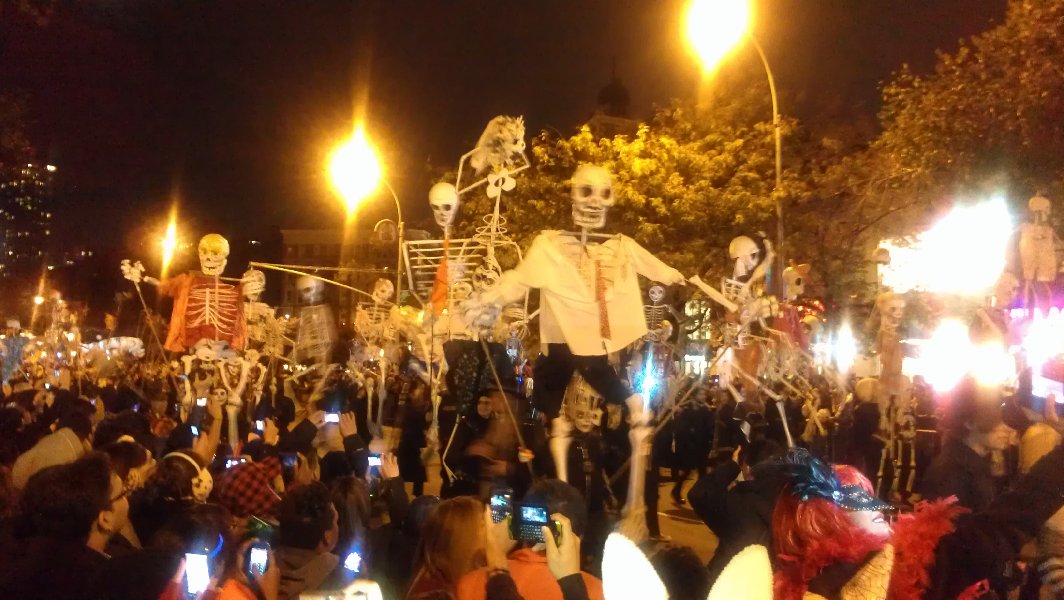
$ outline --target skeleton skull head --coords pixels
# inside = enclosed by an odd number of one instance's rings
[[[381,278],[375,282],[372,294],[375,304],[383,304],[389,302],[394,294],[395,288],[393,283],[387,279]]]
[[[429,202],[433,212],[436,223],[442,228],[446,229],[452,225],[460,202],[455,186],[446,182],[439,182],[432,186],[429,193]]]
[[[492,265],[481,265],[476,268],[472,276],[473,286],[476,291],[483,291],[492,287],[499,281],[500,275],[499,271],[495,269]]]
[[[783,273],[785,292],[784,296],[786,301],[793,301],[800,297],[805,291],[805,285],[810,269],[808,264],[787,267]]]
[[[572,215],[574,223],[578,228],[595,230],[604,228],[608,209],[613,206],[615,200],[612,189],[612,177],[608,170],[600,166],[584,164],[577,168],[572,177],[571,197],[573,204]]]
[[[230,250],[228,242],[225,238],[218,234],[211,233],[202,237],[198,245],[198,251],[202,274],[210,276],[220,276],[224,270]]]
[[[876,304],[881,316],[881,329],[888,330],[895,330],[901,323],[904,313],[906,305],[906,301],[904,297],[893,292],[883,292],[877,299]]]
[[[601,407],[604,399],[579,374],[575,373],[566,390],[563,403],[565,414],[576,430],[582,433],[592,432],[600,423],[602,415]]]
[[[1029,210],[1032,216],[1034,223],[1039,224],[1044,224],[1048,223],[1049,217],[1051,210],[1051,203],[1049,199],[1039,194],[1032,197],[1029,201]]]
[[[738,236],[731,241],[729,245],[729,254],[731,259],[735,261],[733,276],[735,280],[743,280],[751,275],[760,261],[761,250],[755,241],[747,236]]]
[[[250,269],[243,274],[241,282],[243,295],[248,302],[256,302],[260,299],[265,287],[265,274],[261,271],[254,269]]]
[[[303,304],[308,306],[321,304],[324,290],[324,283],[317,279],[307,276],[302,276],[297,281],[296,286]]]
[[[665,295],[665,290],[662,286],[658,285],[652,285],[648,291],[649,298],[654,305],[660,305],[664,299]]]

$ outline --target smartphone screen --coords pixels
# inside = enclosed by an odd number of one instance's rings
[[[196,405],[201,407],[205,407],[207,404],[207,399],[206,397],[196,398]]]
[[[511,535],[513,540],[540,543],[544,541],[542,527],[547,526],[553,528],[553,524],[549,519],[548,510],[543,506],[515,504],[513,508],[513,518],[510,525]]]
[[[378,454],[373,454],[368,457],[368,465],[371,467],[381,467],[381,456]]]
[[[547,512],[545,507],[527,506],[521,506],[521,517],[523,521],[545,524],[548,522]]]
[[[210,577],[208,567],[208,558],[206,554],[186,553],[185,575],[186,581],[186,589],[188,594],[193,595],[199,594],[206,590],[209,584]]]
[[[226,470],[232,467],[240,464],[246,462],[246,458],[241,458],[233,459],[231,458],[226,460]]]
[[[359,553],[355,552],[350,552],[345,559],[343,567],[349,571],[357,573],[360,570],[361,560]]]
[[[255,423],[256,430],[261,432],[264,431],[264,425],[265,421],[263,420],[256,420]]]
[[[498,523],[506,519],[512,512],[511,500],[513,496],[508,492],[500,492],[492,495],[490,499],[490,503],[493,522]]]
[[[324,423],[339,423],[339,413],[325,413]]]
[[[250,549],[248,564],[248,569],[251,573],[264,574],[267,568],[268,562],[268,551],[266,547],[257,544]]]
[[[192,431],[193,436],[198,437],[200,434],[199,428],[195,425],[190,425],[191,433]]]

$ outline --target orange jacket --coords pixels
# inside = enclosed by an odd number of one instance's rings
[[[527,599],[544,600],[563,600],[562,590],[548,568],[546,557],[529,549],[521,549],[510,554],[508,562],[510,574],[521,596]],[[457,591],[457,600],[486,600],[486,587],[489,570],[485,568],[468,573],[459,580]],[[601,580],[586,573],[582,573],[587,590],[589,600],[604,600]]]

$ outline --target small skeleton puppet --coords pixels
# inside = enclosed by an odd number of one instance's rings
[[[1011,343],[1010,339],[1008,309],[1015,300],[1020,289],[1020,282],[1014,274],[1005,270],[999,277],[995,285],[994,291],[987,306],[979,308],[969,326],[969,335],[973,342],[978,343],[994,342],[1006,346]]]
[[[564,391],[575,370],[609,403],[628,405],[631,426],[629,433],[634,450],[632,472],[637,474],[645,463],[643,444],[650,430],[644,396],[629,391],[609,362],[608,354],[631,344],[647,335],[646,320],[636,317],[644,311],[637,275],[668,285],[684,282],[683,274],[663,263],[628,236],[591,233],[605,227],[607,213],[615,201],[611,174],[600,166],[580,165],[573,174],[571,192],[573,221],[579,232],[541,231],[518,266],[502,275],[498,283],[467,304],[467,318],[474,322],[483,319],[494,321],[503,307],[523,298],[532,287],[541,290],[540,339],[543,356],[537,364],[537,379],[532,402],[553,421],[552,435],[568,437],[572,427],[560,412]]]
[[[884,414],[893,397],[895,402],[899,401],[902,390],[902,371],[903,355],[900,328],[906,305],[905,297],[890,291],[881,293],[877,298],[875,308],[880,317],[880,325],[876,340],[876,349],[879,356],[880,367],[879,401],[882,415]]]
[[[283,338],[280,324],[276,318],[274,309],[260,300],[265,287],[266,278],[264,272],[254,269],[250,269],[243,274],[241,285],[244,298],[244,313],[246,324],[248,346],[259,350],[265,355],[281,355],[283,351]]]
[[[382,341],[383,325],[389,316],[389,306],[394,295],[395,287],[390,279],[380,278],[375,282],[372,294],[372,303],[360,302],[356,310],[355,325],[357,330],[371,347],[370,351],[378,349]]]
[[[784,295],[785,302],[780,308],[780,314],[775,320],[774,329],[783,332],[797,347],[808,351],[810,339],[807,335],[798,312],[793,303],[804,294],[810,271],[810,264],[787,267],[783,273]]]
[[[212,233],[204,236],[198,244],[200,271],[182,274],[162,281],[143,276],[143,282],[157,284],[160,294],[174,297],[174,304],[164,348],[176,352],[184,352],[201,340],[223,341],[235,349],[243,349],[246,341],[246,323],[244,318],[240,287],[224,283],[220,279],[226,265],[229,252],[229,242],[221,235]],[[133,277],[138,277],[144,269],[127,269],[128,263],[124,263],[123,271],[126,278],[138,283]]]
[[[649,332],[645,339],[652,342],[667,342],[673,333],[673,326],[665,317],[671,314],[675,317],[671,307],[663,302],[665,298],[665,289],[659,285],[652,285],[648,291],[648,298],[652,304],[644,305],[644,314]]]
[[[1039,305],[1045,307],[1051,300],[1050,284],[1056,279],[1058,266],[1055,251],[1057,242],[1050,222],[1051,204],[1049,199],[1037,194],[1029,200],[1030,221],[1020,225],[1019,244],[1019,251],[1024,283],[1024,299],[1027,306]]]
[[[333,347],[337,340],[334,317],[331,308],[324,303],[324,284],[321,280],[307,276],[302,276],[297,281],[297,286],[303,306],[300,311],[295,347],[293,349],[293,357],[296,362],[311,362],[318,365],[327,364],[330,360]]]

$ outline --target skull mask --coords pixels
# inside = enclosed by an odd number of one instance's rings
[[[394,294],[395,289],[394,284],[389,280],[384,278],[376,280],[372,294],[375,304],[383,304],[389,302]]]
[[[663,287],[659,285],[653,285],[648,291],[648,295],[653,305],[660,305],[665,297],[665,291]]]
[[[613,206],[615,200],[612,190],[612,178],[609,172],[603,167],[592,165],[579,165],[572,177],[571,197],[573,204],[572,215],[574,223],[580,229],[598,230],[604,227],[608,209]]]
[[[210,276],[220,276],[224,270],[230,250],[229,245],[226,239],[220,235],[212,233],[204,236],[200,241],[198,245],[198,251],[202,274]]]
[[[324,283],[317,279],[306,276],[302,276],[297,281],[297,288],[303,304],[308,306],[321,304],[324,290]]]
[[[793,301],[804,294],[806,281],[809,273],[810,268],[808,264],[787,267],[783,273],[784,286],[785,292],[784,296],[787,301]]]
[[[1039,194],[1031,198],[1028,205],[1034,224],[1047,224],[1051,210],[1051,203],[1049,199]]]
[[[438,182],[430,189],[429,196],[429,202],[433,212],[436,223],[442,228],[447,229],[452,225],[459,206],[460,201],[455,188],[452,184],[445,182]]]
[[[881,315],[881,330],[894,331],[900,326],[906,305],[906,301],[904,297],[898,294],[891,292],[886,292],[881,294],[877,299],[876,305]]]
[[[582,433],[590,433],[597,427],[601,420],[602,412],[600,407],[603,403],[603,398],[578,374],[574,374],[565,392],[564,403],[565,414],[576,430]]]
[[[729,246],[729,254],[731,259],[735,261],[734,273],[733,275],[734,279],[742,281],[749,277],[757,266],[760,261],[761,252],[756,242],[752,239],[746,236],[738,236],[732,240]]]
[[[265,274],[261,271],[254,269],[250,269],[244,273],[242,280],[242,291],[245,298],[248,302],[256,302],[260,299],[265,287]]]

